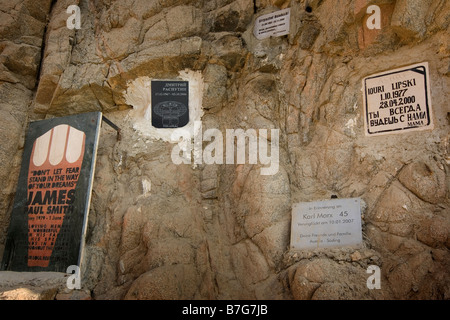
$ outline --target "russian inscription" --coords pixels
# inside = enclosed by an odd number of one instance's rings
[[[163,81],[155,80],[151,82],[152,100],[152,125],[157,128],[174,128],[183,127],[189,123],[189,110],[188,106],[189,96],[189,81]]]

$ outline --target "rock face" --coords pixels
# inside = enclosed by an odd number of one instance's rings
[[[67,275],[63,273],[51,272],[36,272],[24,273],[18,272],[4,271],[0,273],[0,300],[54,300],[58,292],[65,290],[66,279]]]
[[[35,92],[39,74],[41,55],[49,10],[50,10],[51,0],[47,0],[39,2],[29,1],[6,1],[0,1],[1,10],[0,35],[1,42],[0,49],[0,137],[2,141],[0,148],[0,160],[2,164],[0,171],[0,179],[2,183],[0,194],[0,241],[4,241],[9,221],[19,170],[21,151],[24,141],[24,135],[30,115],[30,106]]]
[[[364,0],[286,1],[272,0],[158,1],[154,0],[44,1],[1,1],[0,106],[0,177],[3,182],[0,204],[0,255],[4,245],[19,171],[25,131],[28,121],[99,110],[122,129],[119,141],[113,129],[102,126],[88,226],[82,288],[90,294],[71,295],[58,286],[33,298],[156,299],[450,299],[449,124],[448,107],[450,2],[438,0],[418,1],[395,0],[379,1]],[[368,75],[423,61],[429,62],[434,130],[370,137],[364,135],[361,81]],[[150,79],[177,79],[183,74],[196,74],[199,93],[194,103],[201,110],[203,162],[175,164],[172,153],[175,145],[142,127],[149,92],[134,91],[130,100],[131,84]],[[292,203],[330,199],[333,194],[340,198],[359,197],[363,200],[362,225],[364,243],[361,248],[337,248],[293,252],[289,250]],[[260,159],[252,164],[248,152],[244,163],[226,161],[227,154],[214,154],[221,160],[210,164],[204,159],[211,136],[206,136],[207,129],[218,129],[226,146],[226,129],[253,130],[261,140],[263,128],[269,130],[268,149],[277,145],[280,157],[273,175],[261,175],[261,169],[269,165]],[[258,16],[288,7],[292,9],[290,35],[257,40],[253,35],[253,24]],[[380,5],[382,29],[368,29],[366,8],[373,4]],[[67,28],[67,6],[77,4],[81,10],[81,29]],[[368,265],[381,267],[381,289],[370,289],[366,286]],[[279,129],[279,144],[270,133],[270,129]],[[13,294],[0,298],[23,298]]]

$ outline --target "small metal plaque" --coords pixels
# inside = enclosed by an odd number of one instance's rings
[[[151,82],[152,100],[152,125],[157,128],[176,128],[183,127],[189,123],[189,109],[188,105],[189,97],[189,81],[163,81],[155,80]]]
[[[360,198],[349,198],[347,199],[334,199],[326,201],[308,202],[298,203],[293,205],[292,213],[291,234],[291,249],[304,249],[353,246],[361,245],[362,239],[360,204]]]

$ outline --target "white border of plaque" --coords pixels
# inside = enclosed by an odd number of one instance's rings
[[[290,249],[295,250],[323,248],[340,247],[354,247],[359,246],[362,242],[361,213],[360,202],[360,198],[349,198],[345,199],[334,199],[322,201],[295,203],[292,208],[291,233]]]

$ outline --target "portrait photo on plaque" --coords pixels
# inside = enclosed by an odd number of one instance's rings
[[[178,128],[186,126],[189,121],[189,108],[188,104],[189,98],[189,81],[181,81],[171,80],[167,81],[159,80],[152,80],[151,84],[152,114],[152,126],[156,128]]]
[[[70,265],[79,265],[83,250],[98,142],[100,126],[102,115],[99,111],[81,114],[31,122],[27,132],[17,188],[1,266],[1,270],[22,271],[50,271],[65,272]]]

